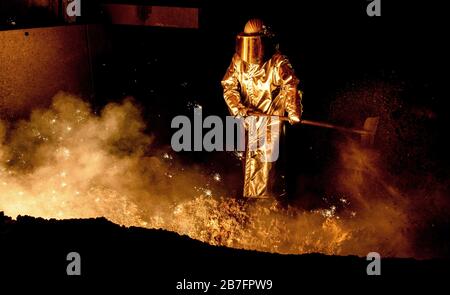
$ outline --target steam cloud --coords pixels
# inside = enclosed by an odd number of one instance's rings
[[[302,253],[315,252],[344,255],[364,255],[374,250],[385,256],[422,256],[413,247],[415,225],[412,224],[411,205],[381,170],[377,155],[369,150],[364,150],[350,140],[341,144],[341,162],[337,164],[334,185],[348,194],[339,197],[325,209],[306,211],[291,207],[280,209],[274,204],[244,203],[231,197],[215,183],[221,178],[216,175],[213,179],[202,171],[201,167],[186,167],[177,162],[170,150],[159,150],[152,147],[153,137],[144,132],[145,126],[138,109],[129,98],[119,104],[110,103],[98,114],[94,113],[89,105],[78,97],[65,93],[58,93],[49,109],[34,110],[29,120],[14,123],[0,122],[0,209],[10,216],[29,215],[47,218],[85,218],[103,216],[118,224],[172,230],[212,244],[282,253]]]

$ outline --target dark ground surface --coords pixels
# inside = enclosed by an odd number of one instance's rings
[[[269,279],[273,281],[273,290],[259,291],[256,294],[300,294],[306,290],[316,290],[319,294],[326,290],[352,292],[381,289],[388,292],[393,287],[406,288],[422,284],[432,295],[440,283],[444,283],[450,272],[448,260],[425,260],[381,258],[381,276],[366,276],[367,260],[354,256],[341,257],[317,254],[299,255],[279,255],[211,246],[178,234],[161,230],[119,227],[103,218],[70,220],[48,220],[24,216],[13,220],[2,214],[0,218],[0,260],[1,278],[4,283],[22,281],[16,287],[42,287],[47,290],[62,283],[67,286],[76,286],[86,283],[95,285],[103,290],[120,288],[141,289],[146,294],[197,294],[193,292],[177,292],[176,281],[189,280],[209,281],[220,286],[220,280],[229,279]],[[65,257],[72,250],[81,254],[81,276],[66,276],[66,269],[68,262]],[[207,294],[255,294],[250,291],[230,291],[216,289],[209,290]],[[35,280],[40,284],[34,285]]]

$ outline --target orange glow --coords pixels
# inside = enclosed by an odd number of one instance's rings
[[[294,208],[280,209],[274,204],[267,206],[257,202],[244,204],[228,195],[219,186],[223,176],[217,174],[206,176],[199,167],[180,167],[169,150],[152,150],[152,137],[143,133],[144,125],[139,111],[129,99],[120,104],[108,104],[98,116],[92,112],[89,105],[78,98],[61,92],[54,98],[52,106],[48,109],[34,111],[30,119],[8,128],[5,122],[0,125],[0,182],[0,209],[10,216],[29,215],[47,218],[83,218],[103,216],[118,224],[171,230],[211,244],[281,253],[306,253],[315,252],[344,255],[354,254],[364,256],[369,252],[376,251],[386,256],[416,256],[411,247],[411,228],[408,203],[399,191],[379,169],[376,152],[362,149],[355,143],[344,143],[340,148],[342,161],[336,165],[336,185],[345,193],[327,208],[309,211]]]

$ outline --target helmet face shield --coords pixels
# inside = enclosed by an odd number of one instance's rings
[[[236,41],[236,52],[244,62],[254,64],[261,64],[263,60],[264,52],[262,37],[260,34],[248,34],[242,33],[237,36]]]

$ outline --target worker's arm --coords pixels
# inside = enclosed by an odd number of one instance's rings
[[[247,108],[242,104],[241,100],[240,89],[240,85],[238,79],[238,75],[237,66],[239,61],[237,55],[234,55],[230,65],[227,70],[225,75],[221,82],[223,89],[223,93],[226,104],[227,104],[231,114],[234,116],[247,116]]]
[[[275,72],[275,81],[280,87],[279,100],[285,102],[285,109],[288,115],[289,121],[292,124],[299,123],[300,121],[303,109],[301,101],[302,101],[302,92],[298,88],[299,81],[295,75],[294,71],[290,63],[286,57],[280,55],[276,62],[277,69]]]

